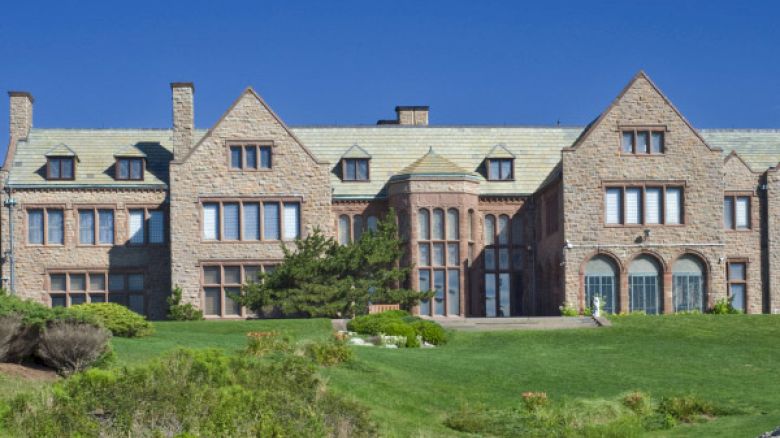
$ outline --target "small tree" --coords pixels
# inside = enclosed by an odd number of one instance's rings
[[[403,244],[398,238],[395,215],[392,209],[385,218],[377,223],[377,231],[368,231],[357,241],[347,245],[340,245],[332,238],[325,237],[318,228],[304,239],[297,239],[294,251],[283,245],[284,259],[271,273],[260,273],[258,280],[243,287],[244,295],[232,297],[261,315],[267,307],[277,308],[285,314],[300,314],[317,317],[349,316],[366,312],[369,301],[400,304],[403,308],[409,308],[424,298],[430,298],[433,292],[423,293],[399,287],[411,269],[398,267],[403,251]]]
[[[167,318],[170,320],[181,321],[190,321],[201,320],[203,319],[203,315],[202,311],[198,309],[190,303],[182,304],[182,290],[180,286],[176,285],[172,291],[171,296],[167,297],[166,300],[169,307]]]

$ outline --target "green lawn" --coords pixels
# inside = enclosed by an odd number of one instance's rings
[[[637,316],[617,318],[611,328],[578,330],[454,333],[450,343],[441,348],[388,350],[371,347],[355,347],[358,359],[349,365],[324,370],[325,377],[332,388],[369,406],[384,436],[454,436],[455,432],[443,426],[442,419],[465,403],[481,402],[496,407],[518,406],[523,391],[545,391],[552,399],[577,398],[616,398],[630,390],[641,390],[655,397],[691,394],[721,405],[740,408],[745,414],[723,417],[709,423],[677,427],[656,436],[699,436],[752,437],[780,425],[780,316],[713,315],[679,316]],[[113,344],[120,365],[137,363],[179,346],[196,348],[215,347],[235,351],[245,346],[245,332],[259,330],[279,330],[294,338],[323,338],[329,336],[330,324],[328,320],[275,320],[271,321],[207,322],[156,322],[156,335],[140,339],[114,339]]]

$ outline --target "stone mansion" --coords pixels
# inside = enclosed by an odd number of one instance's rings
[[[413,266],[409,287],[435,291],[435,297],[416,308],[421,315],[496,317],[557,314],[562,302],[583,310],[598,295],[606,311],[661,313],[704,311],[725,297],[746,313],[780,313],[780,130],[696,130],[643,72],[638,73],[600,116],[586,127],[538,126],[430,126],[428,106],[396,106],[396,118],[362,126],[288,126],[251,87],[245,90],[209,130],[194,127],[194,86],[190,83],[172,83],[172,129],[42,129],[33,127],[33,96],[26,92],[10,92],[10,142],[2,173],[1,253],[3,286],[21,296],[61,307],[87,302],[118,302],[152,318],[163,318],[172,286],[182,287],[184,300],[200,307],[208,318],[241,318],[249,315],[228,296],[263,270],[271,270],[282,258],[281,245],[318,228],[343,243],[362,238],[391,207],[396,211],[407,253],[401,263]]]

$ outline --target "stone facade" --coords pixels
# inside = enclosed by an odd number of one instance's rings
[[[360,187],[361,181],[334,181],[333,174],[342,176],[342,162],[326,162],[320,157],[331,152],[316,140],[306,145],[252,89],[245,90],[209,131],[194,129],[194,86],[190,83],[172,83],[173,130],[155,134],[156,149],[169,155],[146,156],[147,170],[156,172],[155,184],[129,181],[90,183],[91,176],[77,170],[91,160],[104,159],[107,174],[113,175],[113,151],[95,151],[80,145],[75,181],[49,182],[31,159],[57,144],[56,133],[32,129],[32,95],[11,92],[11,141],[2,176],[4,206],[0,218],[3,284],[22,296],[52,304],[51,275],[143,273],[142,311],[154,319],[166,316],[165,298],[173,286],[182,287],[184,300],[204,309],[210,283],[204,269],[216,266],[270,266],[282,259],[281,244],[292,245],[292,240],[204,239],[204,204],[217,203],[221,219],[225,203],[287,203],[299,205],[297,222],[303,238],[316,227],[338,239],[342,218],[350,240],[392,208],[396,212],[406,252],[401,264],[413,266],[409,287],[441,288],[441,294],[416,310],[432,316],[487,316],[554,315],[564,303],[581,310],[589,306],[586,290],[591,260],[602,260],[614,267],[615,311],[628,312],[637,306],[631,294],[633,266],[648,260],[658,267],[657,285],[661,312],[672,313],[678,304],[678,266],[700,263],[704,310],[729,295],[729,263],[746,264],[745,308],[748,313],[780,313],[779,243],[780,181],[776,168],[759,172],[735,152],[727,153],[705,141],[643,72],[635,77],[605,112],[572,142],[560,144],[531,194],[502,189],[526,177],[526,156],[543,153],[531,147],[518,154],[499,127],[485,133],[497,137],[488,150],[471,154],[479,163],[463,167],[431,151],[424,156],[392,157],[408,167],[394,170],[379,193],[360,195],[357,189],[344,196],[337,192],[337,183]],[[682,224],[613,225],[605,221],[605,194],[608,187],[655,187],[666,185],[682,188]],[[64,211],[64,244],[40,245],[28,243],[28,211],[49,208]],[[79,209],[114,210],[114,245],[79,245]],[[165,212],[163,244],[130,245],[129,210],[140,208]],[[423,140],[430,129],[428,106],[396,107],[397,120],[380,122],[388,136],[416,131]],[[646,129],[663,132],[663,154],[629,155],[620,150],[623,130]],[[250,144],[270,147],[270,168],[235,169],[231,164],[231,147]],[[749,199],[750,227],[737,230],[724,229],[724,195]],[[505,181],[487,180],[488,151],[500,146],[501,158],[512,160],[512,176]],[[358,144],[364,150],[360,129],[333,130],[343,153]],[[250,317],[245,311],[230,314],[224,292],[212,317]],[[369,149],[371,178],[377,178],[385,150]],[[148,134],[139,129],[136,145],[146,144]],[[441,222],[442,236],[433,230]],[[163,156],[166,163],[149,163]]]
[[[206,135],[190,149],[186,144],[174,143],[174,156],[178,147],[189,149],[189,153],[172,162],[170,171],[172,283],[182,288],[184,300],[200,306],[203,301],[201,279],[202,265],[212,262],[254,261],[271,264],[280,261],[283,255],[279,241],[254,241],[219,242],[203,240],[201,202],[206,200],[221,201],[235,201],[246,199],[298,202],[300,206],[300,227],[303,238],[318,225],[326,235],[333,235],[331,216],[331,200],[327,165],[316,160],[253,90],[247,89]],[[230,170],[229,165],[229,145],[235,142],[246,142],[271,145],[272,168],[267,170]]]

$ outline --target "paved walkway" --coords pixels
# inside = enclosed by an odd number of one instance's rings
[[[591,317],[521,317],[499,318],[474,318],[452,317],[439,317],[431,319],[448,329],[471,331],[521,330],[544,330],[590,328],[605,327],[611,325],[606,318],[595,319]],[[335,330],[346,330],[346,319],[333,319],[332,323]]]
[[[498,318],[467,318],[441,317],[432,319],[448,329],[471,331],[518,330],[543,330],[589,328],[595,328],[609,325],[608,322],[600,318],[598,322],[591,317],[520,317]]]

